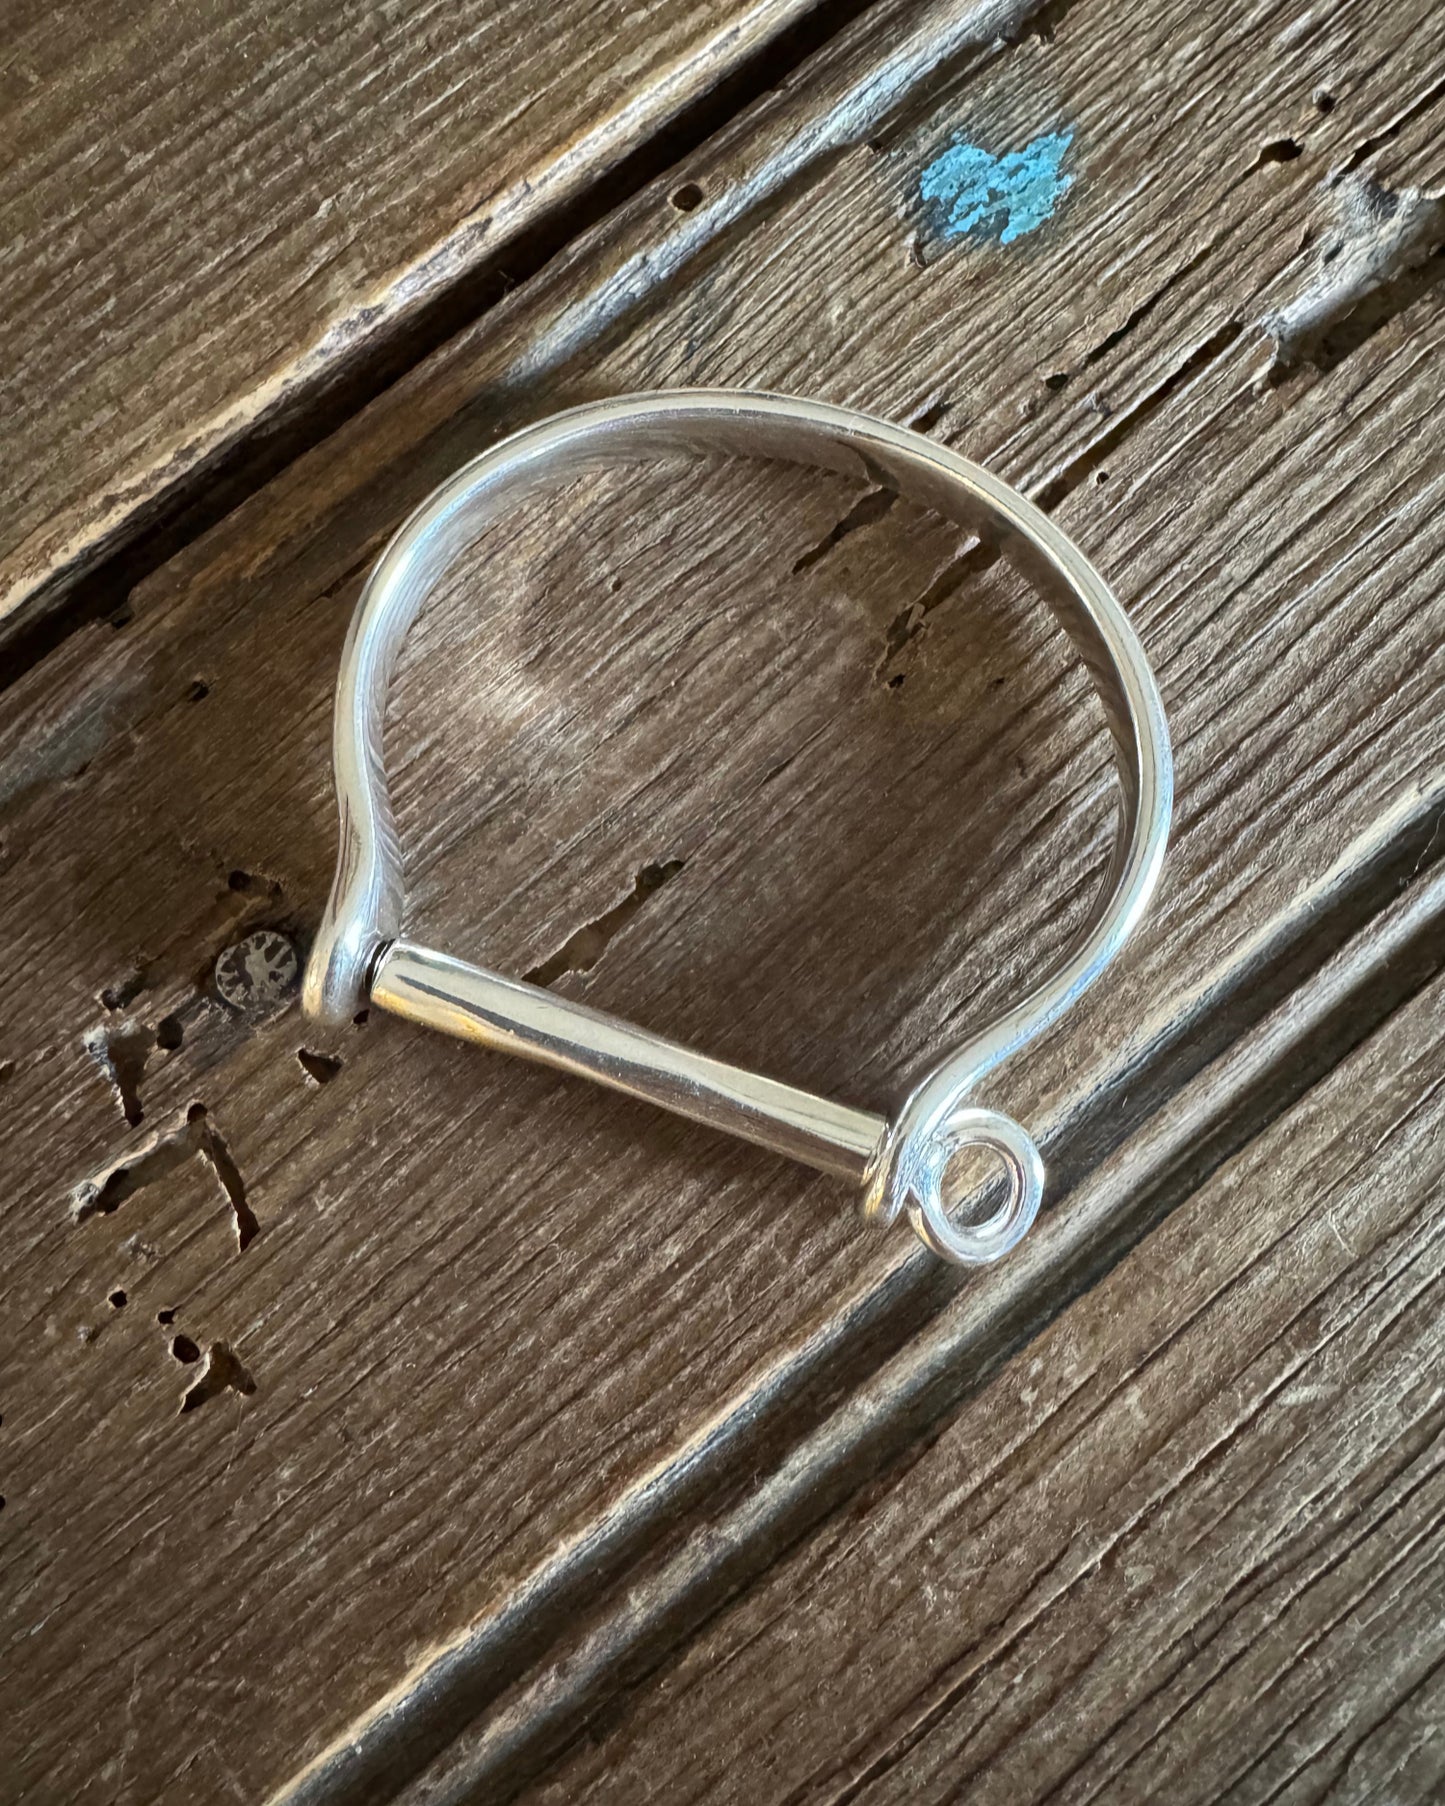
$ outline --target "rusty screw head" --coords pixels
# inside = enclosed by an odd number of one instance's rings
[[[262,930],[252,933],[225,950],[216,961],[214,979],[218,993],[224,1001],[236,1009],[251,1014],[266,1012],[290,1001],[299,983],[299,962],[296,948],[289,938],[276,930]]]

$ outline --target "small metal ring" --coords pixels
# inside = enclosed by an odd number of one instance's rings
[[[1038,1148],[1023,1126],[999,1111],[963,1105],[930,1132],[925,1147],[914,1152],[908,1171],[908,1217],[919,1239],[940,1258],[961,1265],[987,1264],[1004,1256],[1023,1238],[1035,1219],[1043,1194],[1044,1166]],[[998,1155],[1005,1166],[1009,1187],[1008,1197],[990,1217],[977,1224],[959,1225],[950,1218],[943,1194],[947,1164],[967,1147],[985,1147]]]

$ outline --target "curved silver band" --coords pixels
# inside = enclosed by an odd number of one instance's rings
[[[1055,1021],[1103,971],[1139,920],[1162,868],[1172,804],[1172,757],[1159,693],[1141,646],[1124,612],[1098,574],[1047,516],[989,472],[918,433],[816,401],[738,391],[682,390],[626,396],[573,409],[515,433],[463,467],[407,520],[375,566],[358,603],[340,664],[333,747],[341,829],[337,876],[304,976],[303,1008],[322,1023],[342,1024],[369,1002],[424,1024],[580,1074],[863,1183],[868,1214],[887,1223],[906,1209],[919,1237],[941,1257],[965,1264],[995,1259],[1014,1245],[1034,1219],[1044,1173],[1036,1146],[1017,1122],[969,1101],[979,1081]],[[405,885],[382,761],[383,709],[402,641],[428,593],[461,550],[519,499],[606,466],[679,452],[733,453],[831,469],[901,493],[1005,550],[1044,594],[1093,677],[1112,734],[1123,802],[1112,864],[1096,908],[1074,946],[1024,999],[946,1055],[906,1100],[893,1121],[719,1062],[569,1000],[402,941]],[[1009,1199],[988,1222],[965,1229],[949,1219],[944,1196],[948,1162],[971,1144],[993,1149],[1009,1172]]]

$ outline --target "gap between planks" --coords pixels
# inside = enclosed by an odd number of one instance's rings
[[[530,1579],[497,1616],[480,1623],[413,1674],[275,1797],[275,1806],[354,1806],[395,1797],[413,1805],[506,1800],[537,1777],[617,1695],[637,1684],[793,1545],[902,1455],[1103,1277],[1216,1170],[1291,1108],[1445,968],[1445,788],[1404,805],[1361,845],[1346,850],[1333,874],[1233,974],[1227,995],[1210,994],[1149,1066],[1119,1083],[1129,1094],[1083,1112],[1045,1145],[1068,1176],[1065,1193],[983,1297],[955,1293],[932,1261],[917,1255],[858,1314],[829,1322],[734,1415],[710,1425]],[[769,1465],[763,1482],[718,1522],[707,1518],[707,1499],[725,1479]],[[634,1574],[670,1519],[697,1517],[682,1547],[651,1574]],[[1096,1124],[1116,1111],[1127,1109],[1129,1132],[1101,1147]],[[509,1683],[545,1655],[545,1664],[521,1686]]]
[[[506,1702],[480,1733],[463,1737],[456,1758],[463,1793],[520,1787],[636,1670],[646,1670],[784,1548],[958,1397],[930,1397],[920,1375],[953,1366],[965,1344],[925,1339],[900,1356],[924,1319],[955,1318],[951,1288],[927,1261],[903,1266],[889,1284],[797,1346],[739,1412],[715,1421],[538,1572],[496,1617],[479,1624],[408,1679],[277,1797],[291,1806],[387,1798],[422,1749],[438,1746],[484,1707],[641,1556],[671,1519],[700,1508],[723,1480],[780,1458],[785,1444],[804,1438],[777,1470],[777,1482],[719,1526],[704,1527],[656,1584],[642,1583],[590,1643],[550,1666],[514,1709]],[[1442,892],[1433,867],[1444,847],[1445,789],[1420,789],[1342,853],[1333,869],[1159,1036],[1144,1062],[1119,1073],[1043,1140],[1056,1183],[1107,1201],[1091,1210],[1071,1194],[1059,1216],[1077,1217],[1078,1228],[1049,1238],[966,1339],[991,1370],[1113,1264],[1216,1165],[1262,1129],[1433,976],[1442,958]],[[1211,336],[1090,449],[1048,478],[1046,500],[1054,507],[1172,394],[1238,347],[1233,326]],[[1374,332],[1422,292],[1412,272],[1434,252],[1432,217],[1395,266],[1341,294],[1322,331],[1350,319],[1368,296],[1378,297],[1369,325]],[[852,1431],[853,1414],[826,1415],[842,1389],[859,1385],[873,1405],[865,1430]],[[1042,1249],[1063,1262],[1053,1282],[1013,1309],[1046,1264]],[[1123,1228],[1106,1247],[1095,1246],[1093,1224],[1112,1213]],[[892,1381],[894,1366],[911,1374],[919,1396]],[[1183,1159],[1196,1134],[1209,1165]],[[418,1784],[427,1799],[441,1782],[428,1772]],[[1251,1095],[1246,1086],[1259,1071],[1269,1080]],[[1393,903],[1402,886],[1414,902],[1400,910]]]
[[[530,281],[572,244],[590,234],[665,174],[744,116],[872,11],[886,28],[904,8],[895,0],[818,0],[730,69],[724,64],[716,81],[574,194],[545,208],[515,236],[442,279],[425,301],[368,331],[337,363],[329,363],[271,407],[263,409],[154,496],[147,496],[85,556],[84,564],[60,567],[0,621],[0,692],[89,622],[123,615],[130,591],[450,340],[473,327],[501,300]],[[1078,0],[978,0],[962,9],[962,28],[939,64],[992,40],[1000,49],[1030,29],[1048,33]]]
[[[1349,932],[1401,878],[1429,870],[1440,849],[1441,795],[1421,796],[1389,818],[1368,839],[1347,850],[1335,869],[1301,905],[1307,932],[1296,934],[1294,925],[1276,925],[1269,944],[1254,949],[1223,991],[1218,986],[1199,1001],[1187,1020],[1215,1020],[1227,1039],[1243,1020],[1254,1020],[1262,995],[1288,989],[1290,971],[1316,963],[1334,939]],[[1160,1083],[1151,1068],[1145,1075],[1145,1094],[1160,1095]],[[1412,955],[1423,951],[1419,935],[1395,947]],[[505,1654],[515,1668],[519,1645],[510,1642]],[[1229,1011],[1245,996],[1247,1017]],[[693,1601],[687,1594],[675,1604],[681,1609]],[[1436,917],[1430,916],[1427,929],[1436,927]],[[1213,1013],[1223,996],[1223,1010]],[[849,1469],[849,1486],[857,1483]]]
[[[0,623],[0,692],[16,682],[73,634],[98,619],[126,620],[129,593],[373,401],[561,256],[599,232],[691,153],[744,127],[762,100],[835,44],[851,45],[850,27],[872,14],[880,38],[907,9],[884,0],[823,0],[743,61],[579,193],[449,281],[390,332],[376,331],[346,358],[344,371],[328,367],[278,413],[257,415],[245,431],[195,465],[107,540],[83,575],[63,569]],[[654,245],[643,254],[648,288],[662,285],[691,258],[783,194],[824,157],[861,142],[927,74],[935,82],[980,69],[1029,35],[1048,39],[1080,0],[977,0],[894,41],[881,65],[839,96],[816,127],[768,158],[753,179],[681,223],[665,250]],[[536,380],[636,304],[638,269],[617,271],[602,291],[559,319],[514,375]],[[1438,262],[1438,211],[1418,235],[1433,242],[1402,247],[1392,267],[1362,269],[1334,295],[1326,325],[1353,312],[1371,293],[1386,291],[1369,324],[1374,331],[1421,293],[1422,283],[1402,275],[1426,256]],[[1040,499],[1053,506],[1114,447],[1108,436],[1078,468],[1063,473]],[[1356,149],[1337,181],[1431,101],[1426,95],[1391,127]],[[1156,293],[1096,349],[1097,356],[1132,329],[1163,296]]]
[[[723,1800],[1053,1800],[1437,1800],[1442,1747],[1410,1763],[1411,1699],[1445,1666],[1440,1638],[1442,1389],[1439,1381],[1441,982],[1436,978],[1393,1012],[1338,1066],[1198,1179],[1187,1139],[1188,1195],[1008,1365],[968,1392],[956,1414],[798,1544],[635,1697],[623,1701],[528,1799]],[[463,1767],[438,1764],[405,1802],[473,1799]],[[1400,1712],[1407,1746],[1377,1749],[1357,1773],[1356,1756]],[[495,1770],[484,1777],[489,1800],[511,1793]]]
[[[1290,975],[1315,965],[1344,936],[1363,923],[1368,928],[1370,914],[1395,887],[1432,870],[1440,851],[1442,796],[1433,792],[1417,797],[1382,821],[1366,840],[1348,849],[1332,872],[1303,900],[1294,920],[1273,926],[1269,941],[1252,950],[1242,966],[1231,974],[1227,987],[1214,987],[1181,1022],[1176,1040],[1182,1043],[1186,1059],[1196,1064],[1200,1044],[1189,1039],[1189,1026],[1212,1025],[1214,1034],[1226,1041],[1239,1032],[1241,1022],[1251,1026],[1259,1020],[1261,1000],[1286,995],[1293,980]],[[1393,984],[1403,971],[1414,971],[1419,957],[1438,944],[1438,898],[1431,891],[1424,905],[1410,914],[1415,926],[1378,944],[1389,948],[1382,958],[1399,961],[1388,975]],[[1334,1047],[1346,1050],[1356,1042],[1317,1037],[1319,1010],[1313,1008],[1302,1026],[1291,1012],[1283,1020],[1284,1042],[1288,1048],[1291,1035],[1311,1035],[1311,1053],[1317,1056]],[[688,1615],[699,1601],[690,1585],[665,1597],[663,1638],[673,1638],[678,1617],[685,1633],[692,1621]],[[1157,1101],[1168,1093],[1163,1071],[1151,1064],[1144,1073],[1130,1073],[1127,1085],[1131,1095]],[[527,1741],[520,1756],[509,1747],[503,1751],[498,1784],[511,1784],[509,1777],[525,1777],[536,1753]],[[907,1273],[905,1287],[884,1302],[901,1308],[909,1323],[900,1326],[907,1335],[917,1319],[915,1305],[926,1289],[923,1285],[917,1293],[910,1289],[917,1275]],[[779,1547],[776,1542],[748,1541],[762,1536],[769,1527],[787,1523],[782,1513],[760,1528],[752,1527],[744,1538],[740,1558],[745,1570],[754,1553]],[[1339,1008],[1345,1012],[1341,1023],[1346,1034],[1356,1034],[1359,1019],[1352,1009],[1365,978],[1361,977]],[[860,1483],[860,1471],[854,1463],[856,1452],[851,1445],[844,1452],[842,1483],[848,1492]],[[497,1644],[496,1659],[514,1672],[520,1658],[519,1643]],[[543,1709],[527,1720],[527,1737],[545,1734],[553,1721]],[[1374,972],[1374,944],[1370,945],[1354,964],[1372,980],[1380,975]],[[1224,1116],[1216,1126],[1227,1136],[1237,1136],[1241,1125],[1254,1119]],[[672,1642],[654,1639],[645,1643],[643,1660],[654,1661]],[[1285,1108],[1290,1100],[1287,1088],[1273,1094],[1265,1090],[1265,1108]],[[563,1705],[569,1709],[577,1705],[576,1670],[570,1669]],[[1050,1315],[1069,1301],[1051,1287],[1042,1294]],[[607,1668],[609,1687],[629,1671],[622,1658],[612,1657],[619,1665]],[[1066,1158],[1069,1145],[1067,1125],[1049,1144]],[[717,1579],[713,1572],[702,1576],[704,1613],[713,1607],[706,1602],[713,1596],[705,1590]],[[1091,1102],[1089,1110],[1078,1113],[1083,1131],[1098,1115]],[[1371,991],[1371,1008],[1389,993],[1381,986]],[[580,1723],[596,1704],[587,1703],[588,1695],[575,1719]],[[477,1678],[468,1658],[469,1673],[461,1675],[462,1684],[471,1685]],[[414,1722],[406,1726],[407,1743],[412,1747],[417,1728]],[[1003,1359],[1007,1349],[995,1336],[996,1359]],[[905,1413],[893,1421],[898,1429],[914,1420]],[[1047,1318],[1031,1323],[1020,1334],[1034,1333]],[[644,1522],[640,1517],[630,1526],[634,1540]],[[649,1633],[658,1631],[657,1617],[649,1616]],[[523,1618],[530,1594],[517,1602]],[[732,1587],[731,1568],[725,1569],[724,1584]],[[1172,1188],[1179,1175],[1173,1167],[1168,1174]],[[413,1701],[398,1702],[398,1710],[409,1710]],[[1092,1155],[1079,1154],[1085,1171]],[[490,1761],[495,1750],[489,1740],[486,1760]],[[862,1479],[875,1469],[869,1465],[862,1470]],[[675,1509],[679,1501],[674,1492],[669,1505]],[[484,1778],[490,1789],[492,1771],[488,1769]],[[1177,1190],[1169,1189],[1168,1199],[1177,1200]],[[1173,1109],[1167,1111],[1167,1122],[1175,1122]],[[1079,1283],[1092,1283],[1096,1272]],[[1341,1057],[1338,1051],[1327,1056],[1333,1060]],[[989,1319],[996,1331],[1000,1320]],[[1416,890],[1411,893],[1418,897],[1426,893]],[[525,1635],[529,1627],[524,1622],[521,1627]],[[1227,1069],[1235,1071],[1232,1058]],[[1117,1260],[1122,1249],[1111,1254]],[[827,1497],[823,1489],[815,1497]],[[343,1797],[319,1794],[313,1797]],[[856,1331],[860,1319],[851,1325]]]
[[[476,323],[500,298],[532,279],[553,258],[778,85],[881,0],[817,0],[733,65],[720,58],[710,84],[670,115],[665,113],[618,161],[604,165],[569,196],[548,202],[518,232],[478,256],[433,259],[444,271],[423,301],[379,318],[337,357],[319,364],[247,417],[197,461],[176,460],[180,473],[157,493],[141,497],[80,561],[60,565],[0,620],[0,690],[80,627],[122,609],[130,590],[450,339]]]

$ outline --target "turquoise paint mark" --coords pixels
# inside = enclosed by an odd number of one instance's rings
[[[925,169],[920,180],[920,194],[937,212],[944,237],[971,236],[995,239],[1004,246],[1039,227],[1051,216],[1062,196],[1073,184],[1074,176],[1061,174],[1061,164],[1074,138],[1071,130],[1039,136],[1020,150],[996,157],[980,146],[964,141],[954,144]]]

